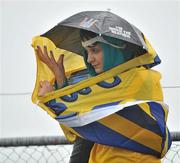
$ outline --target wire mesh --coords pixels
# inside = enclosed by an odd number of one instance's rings
[[[47,146],[31,146],[13,147],[0,147],[0,163],[68,163],[70,155],[72,149],[72,145],[49,145]]]
[[[52,137],[43,137],[21,138],[16,138],[0,139],[0,163],[67,163],[69,162],[69,158],[72,151],[72,147],[73,145],[66,141],[64,137],[50,136]],[[179,134],[176,133],[171,135],[173,135],[173,140],[174,140],[170,150],[162,160],[162,163],[180,163],[180,143]]]
[[[173,142],[170,149],[163,159],[162,158],[162,163],[180,163],[180,142]]]

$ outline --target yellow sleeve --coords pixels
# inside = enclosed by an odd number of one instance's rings
[[[61,129],[63,130],[64,134],[68,141],[73,142],[75,141],[77,137],[74,133],[69,130],[70,129],[65,126],[61,124],[60,125]]]

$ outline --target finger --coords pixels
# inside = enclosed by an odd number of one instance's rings
[[[43,81],[40,81],[39,83],[40,87],[43,87]]]
[[[48,55],[47,46],[44,46],[44,54],[46,58],[50,60],[50,59]]]
[[[38,96],[43,96],[43,92],[42,89],[39,89],[38,92]]]
[[[46,80],[45,80],[41,81],[42,86],[43,85],[47,85],[45,84],[50,83]]]
[[[54,55],[52,51],[50,51],[51,62],[52,61],[55,65],[56,63],[56,59],[55,61]]]
[[[37,46],[37,47],[36,51],[39,56],[42,56],[42,51],[40,47],[41,46]]]
[[[50,85],[50,82],[46,80],[44,81],[44,85],[46,85],[46,86]]]
[[[43,54],[43,52],[40,46],[37,46],[37,50],[42,54]]]
[[[63,65],[64,58],[64,54],[61,54],[58,59],[57,63],[60,67],[61,66]]]
[[[36,51],[38,56],[40,59],[41,60],[44,62],[46,62],[46,60],[42,51],[41,47],[39,46],[38,45]]]
[[[57,63],[58,63],[59,66],[63,73],[65,73],[64,62],[64,54],[62,54],[59,58]]]

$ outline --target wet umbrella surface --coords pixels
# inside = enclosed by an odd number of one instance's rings
[[[109,37],[119,40],[121,44],[123,42],[127,44],[128,48],[135,49],[133,50],[137,52],[135,53],[141,54],[145,53],[147,49],[146,45],[144,41],[143,34],[140,30],[119,16],[107,11],[84,11],[86,12],[81,12],[70,17],[57,24],[57,25],[50,30],[40,36],[42,36],[46,37],[53,41],[56,46],[62,49],[76,53],[80,55],[82,55],[82,46],[80,36],[80,29],[82,29],[93,32],[97,34],[101,37],[107,41],[109,40],[105,39]]]

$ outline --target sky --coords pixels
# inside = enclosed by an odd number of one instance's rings
[[[62,132],[57,122],[51,118],[48,114],[31,102],[31,94],[34,88],[36,76],[36,62],[34,52],[31,43],[33,37],[41,34],[47,31],[61,21],[70,16],[79,12],[87,10],[109,10],[125,19],[140,29],[147,37],[160,57],[163,62],[154,69],[161,72],[162,76],[161,83],[163,87],[164,96],[164,100],[169,106],[169,113],[168,124],[170,131],[180,131],[180,55],[180,47],[178,43],[180,42],[180,1],[154,1],[150,0],[146,1],[131,0],[107,1],[100,0],[100,1],[49,1],[33,1],[5,1],[0,1],[0,85],[0,137],[38,136],[57,135],[62,135]]]

